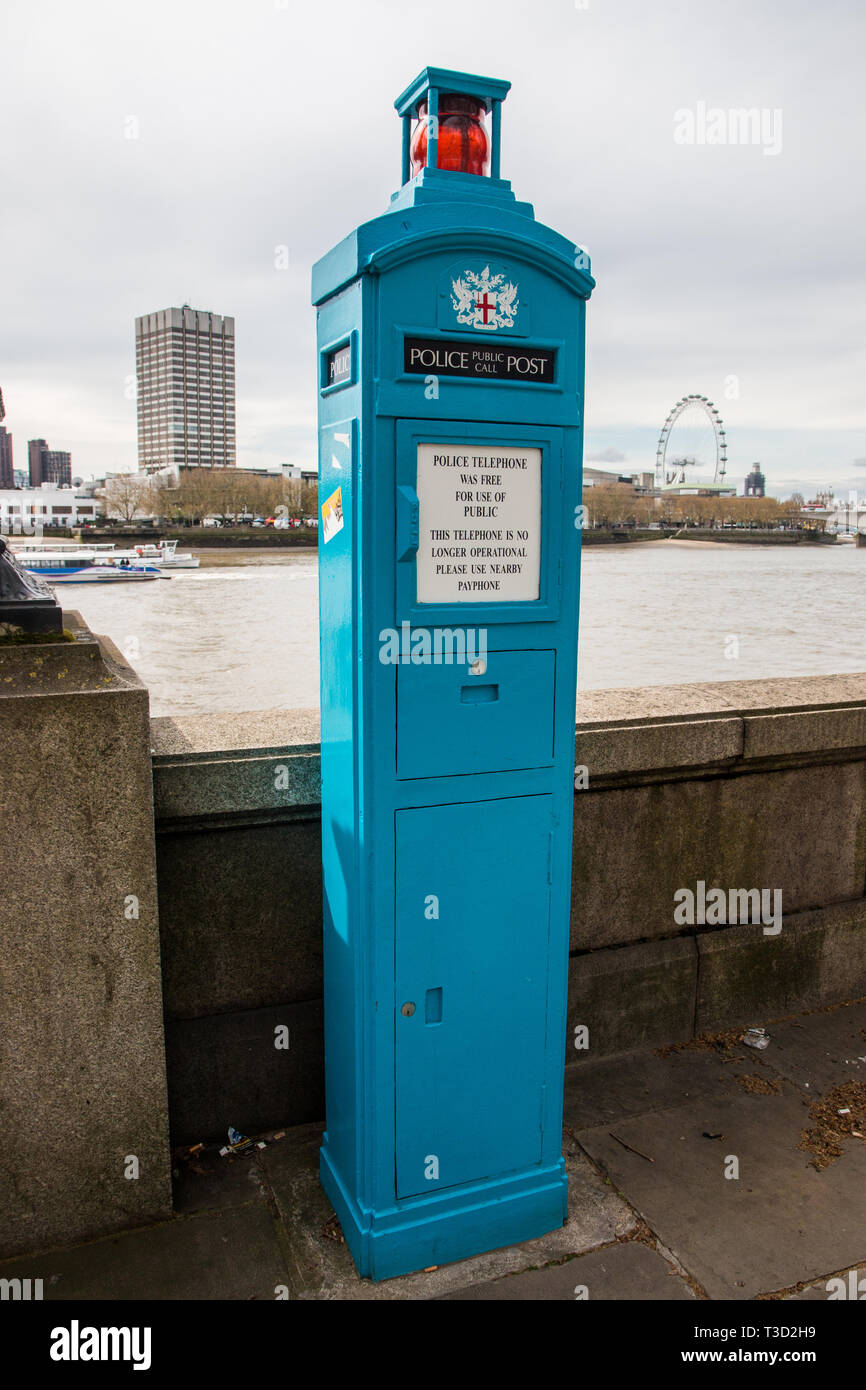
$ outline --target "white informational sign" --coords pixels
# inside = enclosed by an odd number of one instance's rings
[[[420,443],[417,448],[417,493],[419,500],[419,541],[417,555],[417,598],[419,603],[494,602],[532,601],[540,598],[541,510],[541,449],[508,444],[458,443]]]

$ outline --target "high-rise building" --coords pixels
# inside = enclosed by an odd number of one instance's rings
[[[138,317],[135,322],[138,440],[139,469],[236,466],[235,419],[235,319],[182,305]]]
[[[758,497],[763,498],[765,495],[765,476],[761,470],[757,461],[753,466],[751,471],[747,476],[745,480],[744,491],[744,496]]]
[[[45,483],[51,483],[63,486],[71,486],[71,454],[67,451],[50,450],[44,438],[28,441],[29,479],[30,487],[38,487]]]
[[[4,426],[0,425],[0,488],[14,488],[13,445],[13,439]]]

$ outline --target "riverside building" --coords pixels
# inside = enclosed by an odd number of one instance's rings
[[[75,527],[95,520],[99,508],[95,498],[80,487],[62,486],[45,483],[37,488],[0,488],[0,535],[34,535],[43,527]]]
[[[235,319],[183,305],[138,317],[135,322],[138,445],[139,470],[156,471],[167,468],[223,468],[236,466],[235,413]]]
[[[28,441],[29,481],[31,488],[38,488],[45,484],[53,484],[62,487],[71,487],[71,455],[68,451],[50,450],[45,438]]]
[[[15,487],[15,472],[13,464],[13,439],[4,426],[0,424],[0,489]]]

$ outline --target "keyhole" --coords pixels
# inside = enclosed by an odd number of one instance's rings
[[[415,1006],[414,1002],[405,1002],[401,1008],[401,1014],[406,1017],[411,1017],[415,1011]]]

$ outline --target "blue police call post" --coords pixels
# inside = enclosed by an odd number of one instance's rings
[[[594,285],[585,251],[536,219],[499,173],[500,108],[510,83],[428,67],[394,103],[403,123],[402,183],[387,212],[361,225],[314,266],[319,370],[321,735],[327,1117],[319,1173],[360,1274],[382,1279],[540,1236],[566,1220],[567,1180],[561,1150],[570,900],[580,528],[585,305]]]

